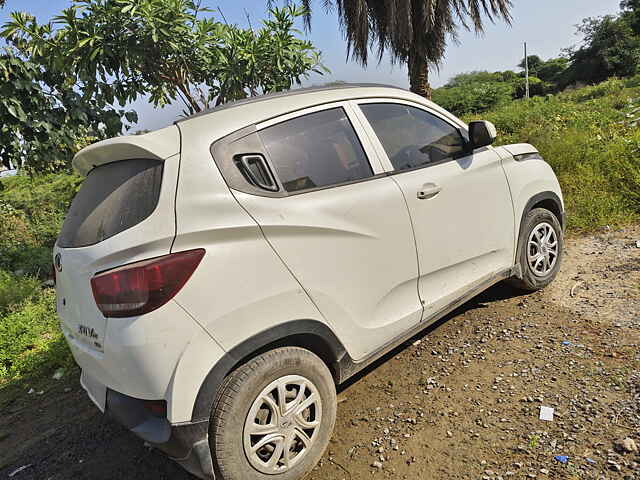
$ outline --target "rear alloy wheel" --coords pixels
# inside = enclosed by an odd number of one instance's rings
[[[542,289],[553,281],[559,270],[563,253],[563,235],[562,228],[557,218],[551,211],[541,208],[536,208],[529,212],[524,218],[520,234],[517,256],[517,260],[523,277],[510,279],[510,283],[519,288],[530,291]]]
[[[275,380],[262,390],[254,402],[245,421],[244,432],[244,451],[251,465],[259,471],[266,474],[283,473],[289,470],[299,463],[312,448],[318,436],[322,417],[322,402],[316,386],[307,378],[297,375],[288,375]]]
[[[223,384],[212,413],[209,439],[216,470],[222,479],[292,480],[302,478],[317,464],[328,444],[336,418],[336,395],[334,382],[330,372],[322,360],[310,351],[295,347],[286,347],[269,351],[253,359],[230,374]]]

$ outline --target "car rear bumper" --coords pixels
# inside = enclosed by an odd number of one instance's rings
[[[166,443],[153,445],[164,453],[170,458],[180,464],[185,470],[199,478],[209,480],[215,479],[211,452],[208,439],[209,420],[199,422],[176,425],[171,426],[171,435]]]
[[[155,414],[145,407],[146,400],[134,398],[104,387],[83,372],[81,383],[94,403],[100,408],[100,404],[94,399],[100,398],[100,392],[104,391],[105,402],[102,410],[109,417],[177,462],[186,470],[193,475],[206,480],[215,480],[208,438],[209,420],[193,423],[184,423],[173,425],[164,417]]]

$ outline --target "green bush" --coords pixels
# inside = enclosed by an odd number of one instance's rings
[[[71,355],[59,328],[55,308],[55,295],[52,289],[42,290],[41,280],[47,277],[51,269],[51,251],[66,211],[80,184],[80,178],[73,175],[59,174],[33,177],[21,176],[5,178],[0,181],[0,280],[0,386],[28,377],[37,377],[58,367],[72,364]]]
[[[47,374],[60,367],[69,367],[72,363],[71,356],[59,327],[55,309],[55,292],[51,289],[46,289],[0,319],[0,385],[9,381],[21,379],[26,376],[36,376]]]
[[[0,219],[0,268],[7,270],[46,277],[51,269],[51,251],[69,205],[81,182],[81,177],[65,174],[52,174],[33,177],[20,175],[3,179],[0,183]]]
[[[5,314],[14,307],[18,306],[27,300],[37,295],[40,289],[40,281],[36,278],[28,276],[17,276],[0,269],[0,315]]]
[[[496,82],[494,83],[479,83],[461,86],[440,88],[433,91],[433,101],[444,108],[457,115],[461,115],[469,113],[480,113],[496,107],[500,105],[511,101],[514,92],[512,84]]]
[[[638,114],[630,114],[639,107],[640,89],[628,89],[619,79],[612,79],[601,84],[553,96],[515,101],[486,113],[481,117],[497,124],[500,144],[521,143],[531,143],[537,147],[556,172],[563,190],[570,229],[574,231],[591,231],[604,225],[620,225],[638,219],[640,212],[640,133],[633,121]],[[466,120],[479,118],[475,116]]]

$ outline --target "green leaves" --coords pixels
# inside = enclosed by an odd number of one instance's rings
[[[299,32],[294,28],[297,20],[307,12],[294,4],[272,10],[260,29],[244,29],[201,16],[207,10],[191,0],[74,0],[72,7],[65,10],[48,24],[40,25],[29,14],[13,14],[12,20],[4,26],[4,35],[24,55],[43,65],[46,70],[63,72],[83,94],[83,98],[93,98],[98,105],[125,104],[145,95],[149,96],[154,105],[161,107],[178,100],[184,104],[186,115],[217,104],[261,93],[289,88],[311,72],[321,73],[327,70],[320,62],[320,53],[308,42],[298,38]]]
[[[88,143],[122,133],[123,122],[138,123],[137,114],[114,108],[116,103],[122,106],[146,95],[157,108],[180,100],[185,105],[184,114],[197,112],[214,105],[257,94],[291,88],[311,72],[322,73],[328,71],[321,63],[321,54],[311,43],[300,38],[294,24],[307,12],[303,8],[292,5],[274,9],[259,29],[244,29],[201,16],[208,11],[191,0],[72,0],[73,4],[47,23],[39,24],[29,13],[13,12],[0,33],[13,48],[0,55],[0,157],[4,163],[23,164],[34,171],[52,171],[69,168],[70,160],[76,151]]]
[[[34,62],[18,58],[13,50],[8,49],[0,53],[0,74],[5,81],[0,82],[0,158],[5,165],[21,166],[33,172],[43,172],[69,169],[71,159],[78,149],[94,141],[119,134],[123,127],[120,117],[123,113],[100,104],[94,99],[84,99],[69,86],[67,76],[52,70],[46,71]]]

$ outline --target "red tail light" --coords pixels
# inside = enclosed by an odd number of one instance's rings
[[[196,249],[155,258],[123,266],[98,274],[92,278],[91,283],[94,297],[98,307],[105,317],[130,317],[150,312],[162,306],[174,297],[189,279],[205,254],[205,249]]]

